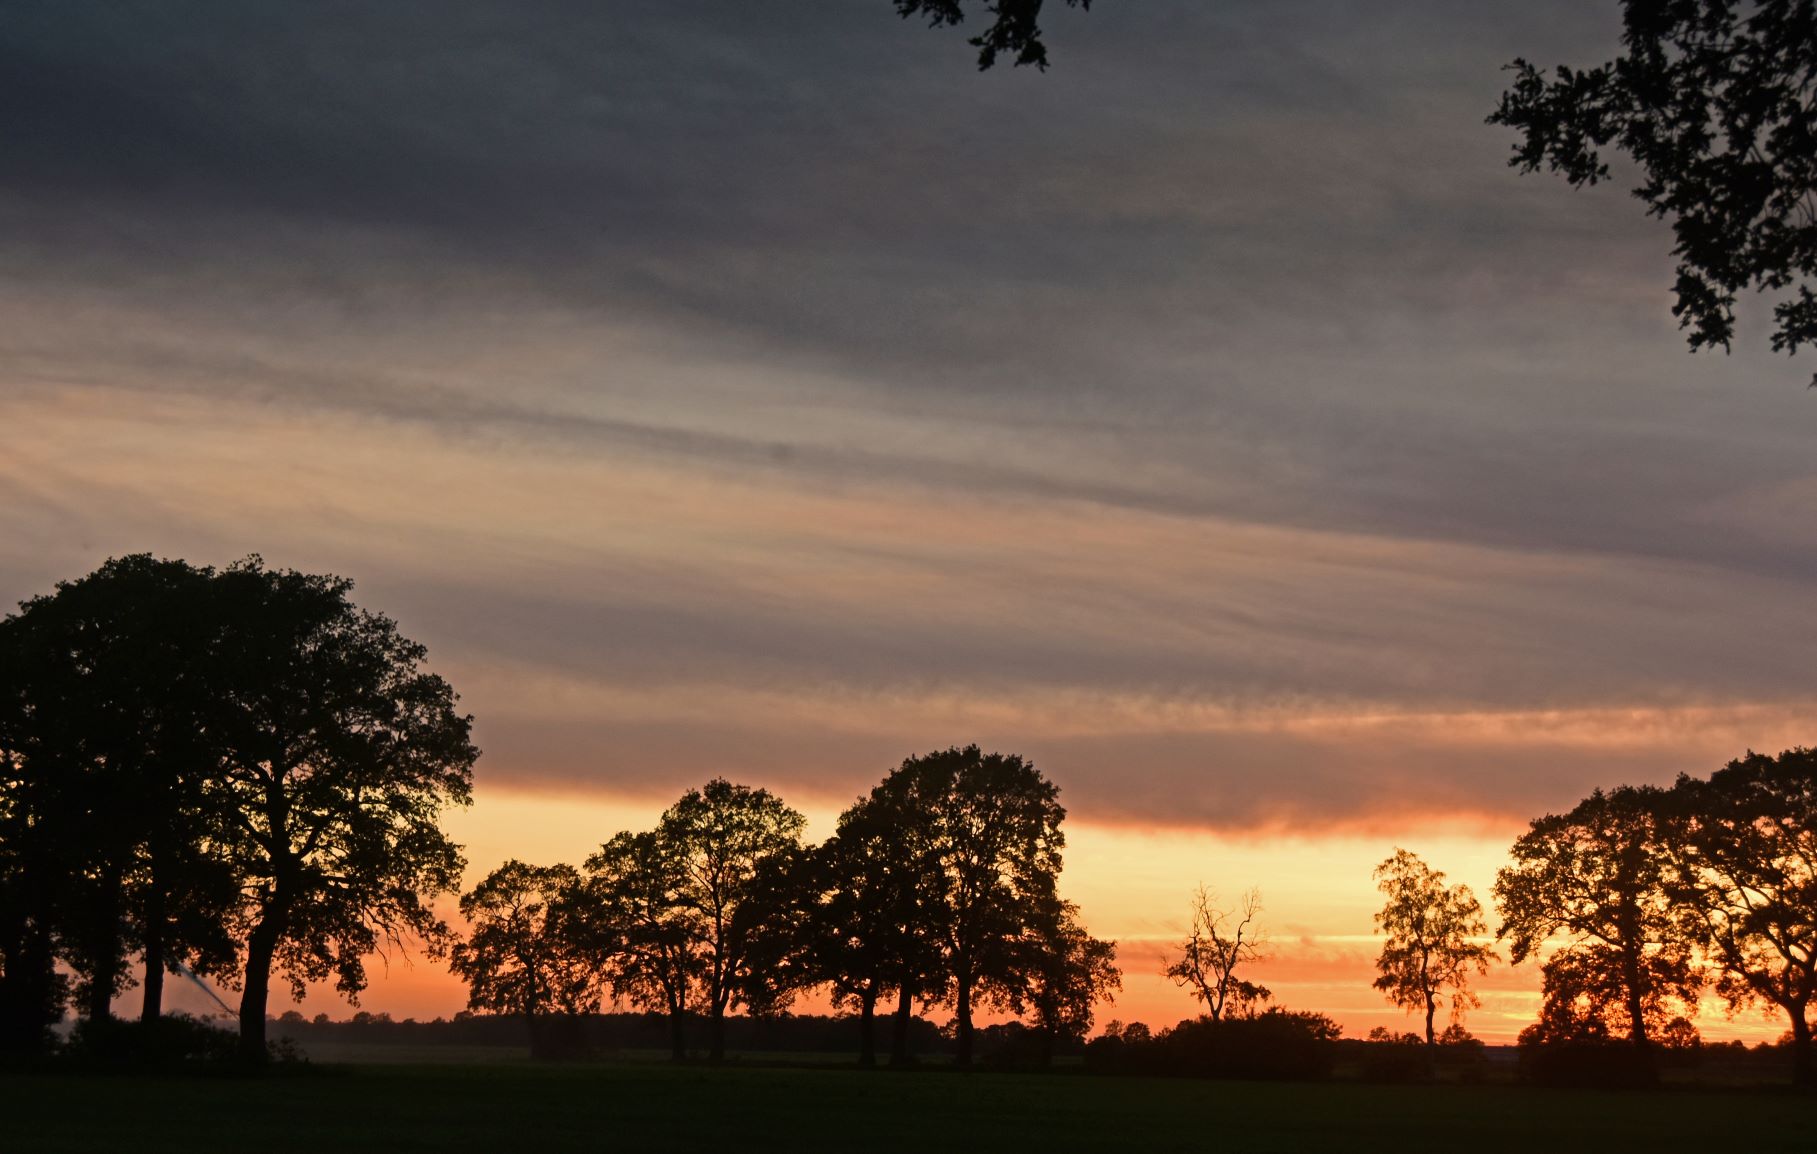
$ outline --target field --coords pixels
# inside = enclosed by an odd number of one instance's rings
[[[1787,1094],[1717,1092],[1646,1095],[1549,1091],[1513,1087],[1309,1085],[927,1071],[912,1073],[748,1066],[713,1068],[637,1063],[554,1066],[471,1064],[322,1066],[264,1079],[31,1076],[0,1077],[0,1149],[12,1154],[42,1151],[182,1152],[229,1148],[266,1152],[391,1151],[1096,1151],[1119,1147],[1142,1151],[1382,1151],[1691,1150],[1817,1150],[1810,1100]]]

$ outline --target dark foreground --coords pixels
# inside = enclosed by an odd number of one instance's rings
[[[1379,1151],[1693,1150],[1812,1151],[1817,1145],[1810,1099],[1788,1094],[1726,1092],[1639,1094],[1552,1091],[1512,1087],[1313,1085],[940,1072],[899,1074],[804,1068],[680,1068],[632,1064],[555,1067],[476,1065],[330,1067],[260,1079],[0,1075],[0,1148],[11,1154],[41,1151],[182,1152],[228,1149],[323,1154],[327,1151],[823,1151],[1100,1151],[1104,1150]]]

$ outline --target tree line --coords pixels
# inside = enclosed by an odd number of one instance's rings
[[[803,816],[768,791],[715,779],[677,799],[652,830],[619,832],[579,867],[506,862],[461,897],[472,932],[453,952],[452,967],[469,985],[470,1009],[519,1015],[531,1025],[533,1048],[558,1049],[564,1023],[598,1012],[607,996],[669,1015],[673,1056],[685,1056],[684,1023],[696,1010],[707,1022],[710,1058],[723,1058],[726,1014],[736,1009],[760,1016],[780,1011],[804,990],[823,989],[859,1020],[861,1064],[876,1064],[878,1010],[894,1001],[890,1061],[906,1063],[916,1003],[952,1010],[956,1063],[970,1065],[975,1053],[975,1011],[987,1008],[1027,1017],[1047,1050],[1085,1039],[1096,1003],[1121,984],[1114,943],[1091,937],[1057,889],[1064,840],[1058,790],[1024,759],[967,746],[909,758],[839,816],[834,834],[818,846],[802,842]]]

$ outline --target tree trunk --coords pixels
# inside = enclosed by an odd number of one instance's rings
[[[1426,1003],[1425,1024],[1426,1042],[1429,1047],[1436,1045],[1436,1036],[1434,1026],[1434,1021],[1436,1009],[1436,1000],[1432,993],[1428,992],[1425,999]]]
[[[875,1009],[879,994],[874,985],[861,992],[860,999],[861,1012],[860,1019],[860,1045],[859,1066],[872,1069],[876,1064],[875,1027]]]
[[[141,1020],[144,1024],[155,1022],[160,1018],[165,976],[165,919],[163,895],[157,889],[154,882],[152,895],[148,897],[144,914],[145,923],[143,949],[144,975]]]
[[[686,1060],[685,1032],[685,1007],[671,1001],[670,1010],[671,1056],[673,1061],[679,1063]]]
[[[1812,1030],[1806,1016],[1805,1007],[1801,1005],[1790,1011],[1794,1084],[1803,1090],[1817,1090],[1817,1066],[1814,1062]]]
[[[1642,992],[1640,988],[1640,962],[1638,951],[1633,948],[1623,948],[1623,974],[1625,989],[1625,1004],[1630,1020],[1630,1040],[1638,1048],[1644,1049],[1649,1045],[1646,1028]]]
[[[716,1000],[710,1008],[710,1037],[709,1060],[715,1064],[724,1061],[725,1049],[724,1041],[725,1025],[724,1021],[725,1007]]]
[[[908,1066],[912,1060],[909,1048],[909,1037],[913,1014],[913,991],[909,985],[905,984],[900,988],[898,1005],[895,1011],[890,1061],[892,1067]]]
[[[267,912],[249,936],[243,990],[239,1012],[241,1058],[250,1063],[263,1063],[266,1059],[266,1020],[270,973],[277,945],[282,935],[282,921],[275,913]]]
[[[955,1063],[958,1067],[965,1068],[971,1066],[973,1057],[974,1035],[971,1010],[972,978],[968,972],[956,975],[955,987],[956,1031],[956,1047]]]

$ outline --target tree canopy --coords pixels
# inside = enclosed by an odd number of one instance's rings
[[[1510,65],[1515,79],[1489,120],[1519,132],[1511,164],[1525,172],[1550,169],[1577,187],[1599,184],[1614,176],[1604,150],[1625,154],[1641,172],[1635,192],[1651,214],[1671,222],[1678,261],[1674,311],[1693,348],[1732,347],[1737,296],[1748,289],[1776,295],[1772,349],[1791,353],[1817,340],[1817,125],[1810,96],[1817,81],[1817,19],[1808,0],[1623,0],[1623,50],[1614,60],[1588,68],[1561,66],[1549,73],[1519,58]]]
[[[982,32],[967,42],[979,50],[978,63],[980,70],[991,68],[1001,55],[1009,54],[1016,66],[1029,65],[1044,70],[1049,62],[1039,22],[1045,0],[989,0],[978,5],[989,14],[992,23]],[[897,11],[904,18],[923,18],[931,28],[963,24],[968,5],[965,0],[894,0]],[[1092,0],[1065,0],[1067,6],[1089,10]]]
[[[1426,1044],[1437,1045],[1434,1020],[1438,1006],[1448,990],[1452,1023],[1461,1025],[1464,1011],[1481,1003],[1469,986],[1470,972],[1485,973],[1495,956],[1491,948],[1475,940],[1487,931],[1480,904],[1466,885],[1446,886],[1444,872],[1434,870],[1416,855],[1400,848],[1376,868],[1375,876],[1386,901],[1375,917],[1377,930],[1386,936],[1376,963],[1379,975],[1373,984],[1396,1005],[1424,1014]]]

